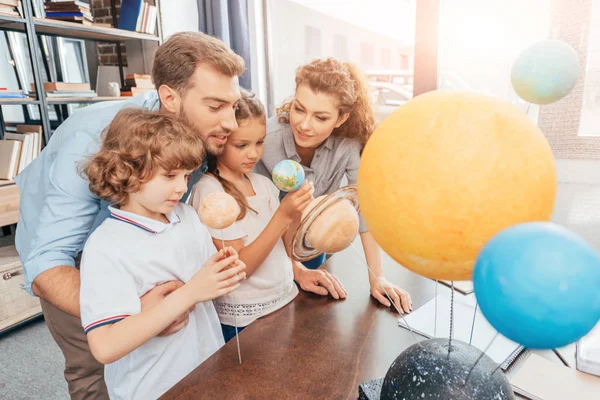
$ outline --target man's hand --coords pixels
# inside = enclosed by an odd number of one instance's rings
[[[155,287],[140,298],[142,310],[151,308],[157,304],[170,294],[184,285],[184,283],[180,281],[168,281]],[[182,315],[168,327],[157,336],[167,336],[177,332],[186,326],[189,321],[189,313],[193,311],[195,306],[190,308],[187,312]]]
[[[294,279],[300,286],[302,290],[325,296],[329,294],[336,299],[346,299],[347,294],[342,284],[335,276],[324,270],[311,270],[306,268],[299,261],[293,261],[294,267]]]
[[[412,303],[410,295],[404,290],[386,280],[385,277],[380,277],[379,281],[381,285],[375,279],[371,280],[370,291],[371,295],[386,307],[392,306],[385,292],[391,297],[398,310],[403,313],[408,313],[412,311]],[[381,287],[385,287],[385,290]]]

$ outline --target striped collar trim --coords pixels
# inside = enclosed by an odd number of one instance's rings
[[[170,220],[168,224],[160,222],[150,218],[144,217],[134,213],[121,210],[113,206],[109,206],[110,216],[112,218],[129,224],[139,228],[147,232],[155,234],[162,232],[169,226],[180,222],[180,219],[178,215],[174,210],[165,216]]]

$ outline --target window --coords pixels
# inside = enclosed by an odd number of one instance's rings
[[[445,91],[470,91],[500,97],[517,105],[525,112],[528,108],[528,103],[520,99],[512,87],[510,76],[513,63],[521,51],[535,42],[548,38],[551,19],[552,0],[509,0],[489,2],[483,2],[479,0],[442,0],[440,15],[438,72],[438,89]],[[529,112],[530,118],[537,120],[538,106],[531,106]]]
[[[339,34],[334,34],[333,39],[334,41],[333,46],[333,57],[344,60],[348,59],[348,41],[347,37]]]
[[[391,68],[391,50],[389,49],[382,49],[381,52],[381,61],[382,67],[387,69]]]
[[[400,64],[400,68],[404,70],[410,69],[409,68],[409,54],[404,53],[402,50],[399,50]]]
[[[307,62],[316,58],[321,57],[321,32],[319,29],[309,26],[305,26],[305,59]]]
[[[269,36],[271,73],[270,82],[272,97],[268,106],[271,116],[274,108],[293,95],[295,88],[295,70],[312,58],[334,57],[342,61],[354,62],[368,77],[381,73],[385,75],[399,71],[410,75],[405,81],[412,81],[414,50],[416,0],[372,0],[366,7],[364,0],[331,1],[307,0],[266,0],[270,18],[270,36]],[[390,105],[386,110],[394,110]]]
[[[361,43],[360,52],[360,58],[361,64],[367,67],[368,68],[372,68],[374,64],[374,50],[372,45],[368,43],[363,42]]]

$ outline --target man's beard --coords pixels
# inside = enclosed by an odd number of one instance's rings
[[[201,130],[191,121],[184,109],[181,105],[179,116],[179,119],[190,129],[194,131],[201,139],[203,143],[204,149],[209,153],[215,156],[221,155],[224,151],[225,145],[213,144],[208,140],[213,133],[209,133],[205,136]],[[219,131],[214,134],[220,134],[223,132]]]

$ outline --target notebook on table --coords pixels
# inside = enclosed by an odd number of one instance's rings
[[[464,295],[468,295],[474,292],[473,284],[474,283],[470,280],[466,281],[454,281],[453,286],[454,284],[454,290]],[[450,288],[452,287],[452,283],[451,281],[443,280],[439,280],[438,282]]]
[[[531,353],[528,357],[520,366],[509,380],[516,392],[532,400],[562,400],[566,399],[589,400],[598,400],[600,397],[600,377],[584,373],[555,362],[546,359],[536,354]]]
[[[475,317],[473,333],[471,341],[471,330],[475,310],[475,306],[462,301],[455,297],[454,304],[454,329],[453,338],[468,343],[483,351],[493,339],[497,332],[489,323],[478,308]],[[450,333],[450,299],[443,295],[437,295],[437,324],[435,319],[436,298],[404,317],[409,326],[416,332],[428,338],[448,338]],[[495,363],[501,364],[501,368],[506,372],[514,363],[525,351],[523,347],[501,335],[498,335],[486,353]],[[401,317],[398,321],[400,327],[407,328],[404,321]]]

